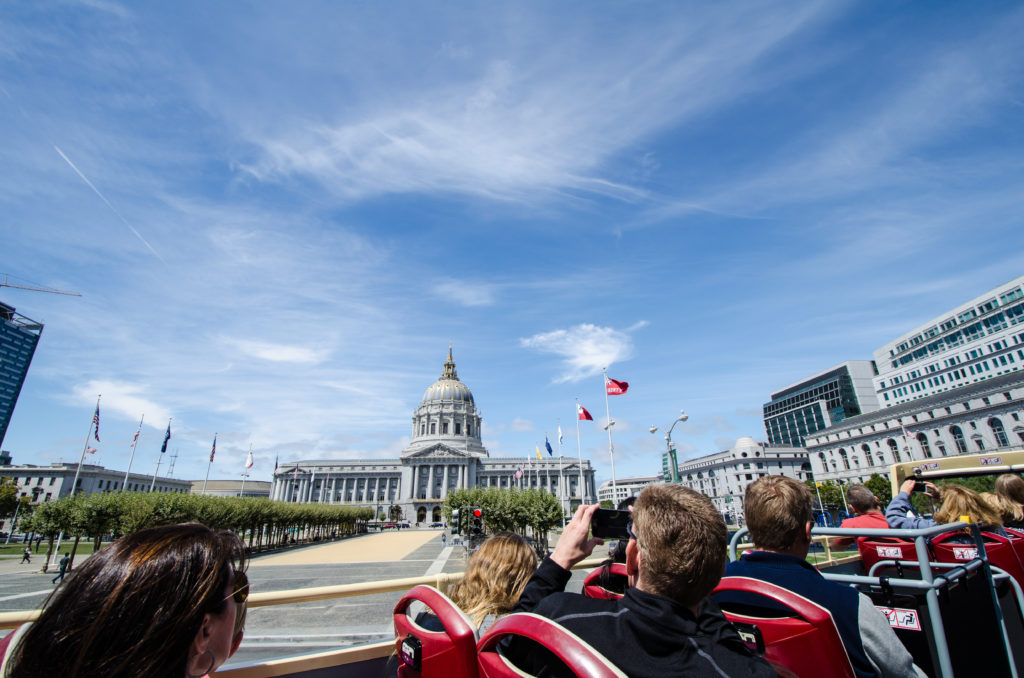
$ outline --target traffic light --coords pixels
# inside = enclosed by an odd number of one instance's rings
[[[473,507],[471,511],[472,519],[472,535],[479,535],[483,534],[482,511],[479,507]]]
[[[450,525],[451,534],[456,535],[460,534],[460,509],[453,509],[451,514]]]

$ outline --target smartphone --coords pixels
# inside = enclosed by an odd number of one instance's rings
[[[920,481],[916,481],[913,490],[914,493],[925,493],[928,491],[925,483]]]
[[[629,534],[625,525],[631,520],[631,512],[625,510],[603,509],[599,508],[592,514],[591,531],[594,537],[605,539],[629,539]]]

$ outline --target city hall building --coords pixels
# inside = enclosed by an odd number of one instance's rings
[[[451,490],[462,488],[491,487],[503,488],[522,487],[549,491],[570,507],[595,498],[594,472],[588,460],[552,457],[530,460],[530,468],[524,470],[519,479],[514,476],[526,460],[522,458],[491,458],[481,439],[481,418],[470,390],[458,377],[450,349],[441,377],[427,388],[412,418],[411,442],[402,452],[399,459],[313,460],[283,464],[274,475],[270,499],[291,502],[312,502],[364,506],[386,512],[391,505],[399,505],[406,520],[423,523],[441,521],[441,505]]]

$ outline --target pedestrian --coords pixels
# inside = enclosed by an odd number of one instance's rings
[[[447,537],[446,533],[442,533],[442,544],[443,548],[446,547],[447,541]]]
[[[69,552],[66,552],[59,562],[59,573],[50,581],[54,584],[58,583],[58,581],[62,581],[70,564],[70,560]]]
[[[22,564],[27,562],[31,564],[31,551],[29,547],[26,547],[23,553],[23,557],[21,563]]]

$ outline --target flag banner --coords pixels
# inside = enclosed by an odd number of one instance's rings
[[[138,430],[137,430],[132,439],[130,445],[131,448],[134,449],[137,443],[138,438],[140,434],[140,429]]]
[[[245,466],[247,469],[251,469],[254,464],[254,460],[252,450],[250,450],[248,454]]]
[[[86,452],[88,454],[95,454],[97,453],[97,449],[93,447],[87,447]]]
[[[626,394],[629,386],[628,382],[616,380],[606,377],[606,391],[607,395],[619,395]]]
[[[171,436],[170,422],[169,422],[166,430],[164,439],[161,448],[161,454],[166,453],[167,444]]]
[[[98,436],[98,430],[100,413],[99,408],[99,403],[97,403],[93,419],[94,429],[94,436],[97,442],[101,442]]]
[[[560,447],[563,443],[563,434],[560,425],[558,427],[558,440]]]
[[[535,451],[536,457],[540,460],[544,459],[543,458],[540,452],[539,447],[540,446],[536,446]]]
[[[522,465],[519,465],[514,475],[514,479],[518,481],[519,480],[523,477],[523,473],[524,473]]]
[[[545,446],[549,456],[553,456],[553,450],[551,445],[546,434],[545,439]]]
[[[215,436],[212,447],[210,456],[210,460],[211,464],[214,459],[216,450],[216,439],[217,435],[215,433]]]
[[[584,420],[593,421],[592,415],[581,405],[577,402],[577,412],[579,420]]]
[[[293,472],[293,481],[296,481],[297,479],[298,471],[299,469],[297,465],[296,465]]]
[[[278,469],[279,455],[276,455],[275,458],[274,474],[276,475]]]

